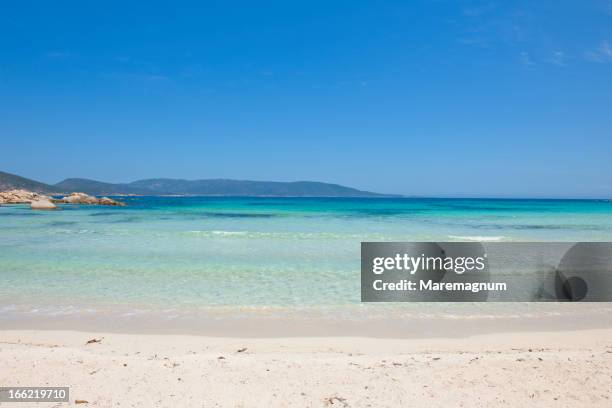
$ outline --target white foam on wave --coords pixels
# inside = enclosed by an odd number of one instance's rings
[[[262,238],[279,239],[335,239],[384,240],[385,236],[378,234],[350,234],[340,233],[318,232],[276,232],[254,231],[236,231],[210,230],[194,230],[187,231],[183,234],[206,238],[217,238],[221,237],[225,238],[234,237],[254,239]]]
[[[218,230],[208,231],[195,230],[193,231],[188,231],[189,234],[197,235],[202,236],[244,236],[248,234],[248,232],[246,231],[222,231]]]
[[[218,230],[214,230],[209,232],[211,233],[209,234],[220,236],[244,236],[248,235],[248,231],[226,231]]]
[[[461,236],[449,235],[449,238],[459,240],[469,241],[490,242],[500,241],[504,239],[506,237],[502,236]]]

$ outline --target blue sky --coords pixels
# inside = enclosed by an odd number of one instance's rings
[[[67,177],[85,177],[114,182],[154,177],[330,181],[373,191],[431,196],[612,197],[612,1],[509,1],[487,2],[435,1],[308,1],[300,2],[219,1],[211,2],[16,1],[3,3],[0,15],[0,169],[51,183]]]

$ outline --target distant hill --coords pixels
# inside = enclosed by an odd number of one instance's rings
[[[221,179],[192,180],[174,179],[147,179],[128,183],[114,184],[84,179],[68,179],[54,185],[62,190],[81,191],[89,194],[98,195],[128,194],[147,195],[191,195],[214,196],[274,196],[281,197],[285,196],[306,197],[388,197],[389,195],[379,194],[360,190],[335,184],[305,181],[291,182],[278,182],[256,181]]]
[[[18,189],[22,189],[39,193],[56,193],[61,190],[54,186],[36,181],[12,174],[0,171],[0,191]]]
[[[193,180],[171,179],[148,179],[134,182],[128,185],[163,194],[206,195],[249,196],[289,196],[352,197],[366,197],[383,196],[380,194],[363,191],[339,185],[319,182],[300,181],[296,182],[275,182],[220,179]]]
[[[50,185],[8,173],[0,172],[0,191],[14,189],[23,189],[35,192],[54,194],[77,192],[82,192],[92,195],[121,195],[125,194],[142,195],[191,195],[214,196],[264,196],[287,197],[393,197],[395,196],[369,192],[335,184],[308,181],[286,182],[277,182],[219,179],[192,180],[174,179],[148,179],[127,183],[109,183],[80,178],[70,178],[54,185]]]
[[[92,195],[108,195],[125,194],[146,195],[150,195],[153,193],[149,190],[130,186],[130,184],[125,184],[121,183],[117,184],[109,183],[86,179],[78,178],[67,178],[54,186],[64,192],[83,192]]]

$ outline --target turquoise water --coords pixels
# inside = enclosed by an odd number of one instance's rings
[[[581,200],[367,199],[247,198],[160,197],[123,197],[127,207],[63,206],[60,211],[36,212],[25,206],[0,206],[0,305],[5,311],[23,307],[33,310],[53,311],[55,307],[69,307],[75,310],[120,306],[124,308],[160,307],[175,308],[255,308],[330,307],[358,304],[360,298],[359,261],[360,241],[612,241],[612,201]]]

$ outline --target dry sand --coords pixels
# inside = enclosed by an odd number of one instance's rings
[[[453,339],[441,338],[386,339],[359,337],[232,338],[177,335],[95,333],[71,331],[0,330],[0,384],[4,386],[70,386],[70,406],[74,406],[76,399],[89,401],[79,407],[407,407],[490,407],[495,406],[612,407],[612,329],[487,334]],[[37,403],[29,406],[44,407],[69,405]],[[25,403],[4,404],[0,406],[27,407]],[[98,343],[85,344],[93,338],[102,340]]]

